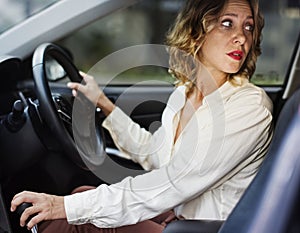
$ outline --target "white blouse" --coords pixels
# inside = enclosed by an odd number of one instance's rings
[[[72,224],[91,223],[99,227],[108,228],[132,224],[151,218],[173,208],[178,217],[188,219],[226,219],[229,214],[255,175],[268,149],[272,133],[272,104],[263,90],[249,83],[245,83],[241,86],[233,86],[230,82],[226,82],[220,88],[204,98],[203,103],[195,112],[193,116],[183,130],[174,144],[174,139],[179,120],[180,112],[186,102],[185,87],[178,87],[171,95],[162,116],[162,126],[153,134],[143,129],[117,107],[104,121],[103,126],[108,129],[117,147],[125,156],[142,165],[144,169],[152,171],[135,177],[128,177],[118,183],[110,185],[101,185],[94,190],[67,196],[64,201],[68,222]]]

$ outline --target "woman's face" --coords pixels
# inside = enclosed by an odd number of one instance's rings
[[[229,0],[216,24],[212,30],[206,34],[205,40],[199,52],[199,59],[214,77],[226,78],[228,74],[237,73],[245,61],[251,47],[253,38],[252,32],[254,27],[254,21],[249,3],[245,0]]]

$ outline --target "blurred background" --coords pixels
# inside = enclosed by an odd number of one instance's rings
[[[75,63],[82,71],[87,71],[100,60],[104,57],[114,52],[129,46],[144,44],[164,44],[165,35],[169,27],[173,23],[177,13],[185,0],[143,0],[128,8],[119,11],[100,19],[89,25],[65,37],[56,42],[68,49],[73,53]],[[281,84],[284,80],[286,71],[289,66],[289,61],[296,41],[299,35],[300,23],[300,0],[260,0],[260,5],[265,17],[265,27],[263,33],[263,53],[258,62],[257,69],[252,81],[258,84],[265,85],[274,85]],[[5,30],[22,21],[53,3],[57,2],[57,0],[0,0],[0,33],[5,33]],[[141,67],[129,71],[113,80],[116,83],[130,83],[142,77],[145,79],[155,79],[171,81],[166,69],[155,67]]]

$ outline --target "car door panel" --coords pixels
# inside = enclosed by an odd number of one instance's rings
[[[149,129],[149,126],[154,122],[160,121],[162,113],[165,107],[169,97],[174,88],[170,85],[171,86],[141,86],[107,87],[103,90],[109,98],[128,115],[136,122],[146,129]]]

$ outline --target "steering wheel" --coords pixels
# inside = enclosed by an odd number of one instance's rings
[[[102,163],[105,152],[105,144],[103,140],[103,132],[101,127],[95,126],[95,106],[80,93],[75,99],[71,97],[71,90],[69,98],[61,94],[52,92],[49,86],[46,67],[46,63],[49,58],[54,59],[64,70],[66,74],[72,82],[82,82],[82,79],[77,69],[66,52],[60,47],[50,43],[46,43],[39,46],[34,52],[32,60],[32,68],[36,94],[39,104],[39,113],[42,119],[50,129],[53,134],[60,144],[67,156],[76,164],[80,167],[86,169],[90,169]],[[76,104],[76,110],[73,109]]]

